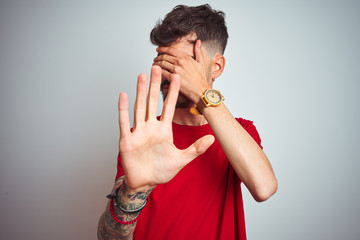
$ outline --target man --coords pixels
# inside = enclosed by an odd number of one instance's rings
[[[224,52],[228,36],[223,13],[212,9],[208,4],[196,7],[177,6],[151,31],[151,42],[157,46],[158,55],[155,59],[151,72],[149,90],[147,95],[147,76],[141,73],[138,78],[133,129],[130,130],[127,93],[121,93],[119,97],[119,117],[120,135],[117,179],[106,209],[99,222],[98,239],[246,239],[243,207],[240,183],[244,183],[256,201],[264,201],[277,191],[277,182],[270,164],[262,149],[259,136],[252,122],[241,118],[235,119],[226,107],[220,92],[212,89],[213,82],[222,74],[225,64]],[[160,88],[164,98],[164,104],[161,116],[156,117]]]

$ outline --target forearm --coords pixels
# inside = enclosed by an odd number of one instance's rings
[[[136,226],[136,222],[129,224],[122,224],[116,221],[111,214],[110,207],[111,202],[115,201],[113,198],[113,201],[109,201],[105,211],[101,217],[99,221],[98,228],[98,239],[132,239],[133,233]],[[119,188],[116,201],[119,203],[123,209],[128,210],[132,210],[137,209],[144,205],[146,200],[152,189],[145,192],[131,192],[126,186],[124,179],[124,175],[116,181],[113,191]],[[114,202],[112,205],[116,217],[120,220],[124,222],[131,222],[139,216],[140,212],[128,213],[121,210],[118,206],[114,206]]]
[[[133,233],[135,229],[136,223],[134,223],[130,225],[124,225],[119,223],[115,221],[111,215],[109,207],[109,202],[108,204],[105,211],[99,220],[98,229],[97,235],[99,240],[106,240],[115,239],[119,240],[132,239]],[[128,216],[125,214],[118,213],[117,215],[119,219],[123,220],[124,221],[129,221],[133,220],[136,216],[134,217]]]
[[[207,120],[222,148],[238,176],[250,191],[256,201],[264,201],[276,192],[277,186],[277,182],[273,171],[269,161],[264,153],[258,145],[247,132],[234,118],[223,103],[219,107],[211,107],[203,109],[203,114]]]

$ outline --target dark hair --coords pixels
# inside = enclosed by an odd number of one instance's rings
[[[178,39],[187,35],[192,32],[196,33],[198,39],[205,43],[207,41],[224,53],[228,37],[227,29],[224,17],[225,17],[225,12],[213,10],[208,4],[200,5],[201,6],[192,7],[181,5],[176,6],[173,10],[166,15],[163,21],[159,21],[150,33],[150,39],[152,44],[159,46],[167,46]]]

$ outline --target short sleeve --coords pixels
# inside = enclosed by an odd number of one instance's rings
[[[236,119],[240,124],[249,134],[255,141],[259,146],[262,150],[263,148],[261,144],[261,139],[259,134],[257,130],[252,121],[241,118],[236,118]]]

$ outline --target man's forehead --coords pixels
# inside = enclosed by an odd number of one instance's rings
[[[170,47],[176,48],[184,53],[189,55],[194,56],[194,48],[196,41],[197,40],[196,35],[191,36],[187,35],[179,39],[170,45]]]

